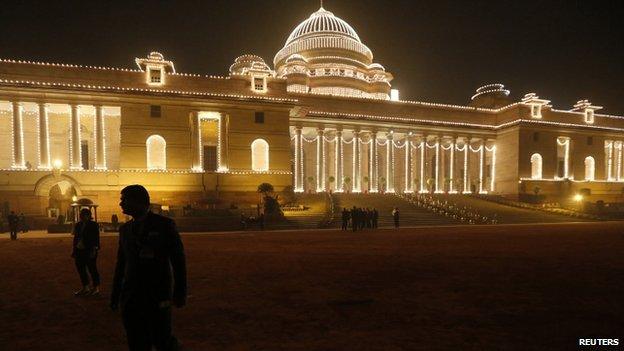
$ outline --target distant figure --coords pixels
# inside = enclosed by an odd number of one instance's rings
[[[359,226],[359,212],[358,210],[354,205],[351,211],[351,223],[352,229],[354,232],[357,231],[357,230]]]
[[[82,288],[74,293],[75,296],[95,296],[100,294],[99,285],[100,287],[100,276],[97,269],[97,256],[100,245],[99,230],[99,224],[91,220],[91,210],[84,208],[79,213],[80,220],[75,226],[73,232],[73,243],[72,256],[82,284]],[[89,275],[91,276],[92,284],[92,289],[89,285]]]
[[[378,228],[378,220],[379,214],[376,208],[373,209],[372,218],[372,227],[376,229]]]
[[[20,213],[20,214],[18,217],[18,226],[19,230],[23,233],[26,233],[28,230],[26,219],[24,213]]]
[[[19,219],[17,215],[15,215],[14,211],[11,211],[8,217],[7,218],[8,226],[9,224],[10,236],[11,240],[17,240],[17,234],[19,226]]]
[[[399,217],[400,215],[398,207],[395,207],[393,211],[392,210],[392,215],[394,220],[394,224],[395,228],[399,228]]]
[[[342,213],[342,229],[343,231],[348,229],[349,219],[350,219],[350,215],[349,211],[345,208],[343,208]]]
[[[187,293],[185,256],[182,242],[173,220],[150,212],[150,197],[146,189],[140,185],[129,185],[122,190],[120,206],[125,214],[132,216],[132,220],[122,225],[119,231],[119,244],[110,305],[113,312],[121,305],[122,318],[130,350],[151,350],[152,346],[159,350],[178,350],[178,340],[172,335],[171,316],[171,306],[181,307],[185,305]]]

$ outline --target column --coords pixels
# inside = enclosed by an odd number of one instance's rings
[[[335,167],[336,189],[337,192],[342,192],[344,189],[343,181],[344,173],[344,165],[343,163],[344,159],[343,138],[343,134],[342,130],[337,130],[336,132],[335,163]]]
[[[103,106],[99,105],[95,105],[95,146],[96,150],[95,155],[95,169],[106,169],[107,167],[106,163],[105,142],[105,126]],[[199,140],[198,142],[199,146],[198,155],[197,166],[201,168],[202,167],[201,156],[201,134],[199,134]],[[194,116],[199,125],[199,118],[195,112]]]
[[[228,135],[229,125],[229,117],[226,113],[221,113],[219,118],[218,131],[219,137],[217,154],[218,152],[218,172],[227,172],[229,169],[228,149],[229,145]]]
[[[617,181],[620,181],[622,176],[622,151],[623,144],[622,146],[622,141],[618,141],[615,145],[616,145],[617,154],[616,167],[616,177],[615,177]]]
[[[302,163],[302,127],[295,127],[295,143],[294,148],[295,153],[294,174],[294,182],[295,192],[303,192],[304,187],[303,185],[304,179]]]
[[[25,168],[24,153],[23,121],[22,116],[23,111],[23,107],[21,102],[12,102],[12,110],[13,114],[12,123],[13,144],[12,163],[12,168],[22,169]]]
[[[436,163],[435,167],[435,193],[439,193],[443,191],[440,190],[440,138],[436,136],[435,151],[435,159]]]
[[[411,145],[411,133],[405,137],[405,193],[413,193],[412,169],[411,164],[412,164]]]
[[[71,109],[70,122],[71,128],[70,169],[77,170],[82,170],[81,144],[80,125],[80,107],[75,104],[70,105]]]
[[[39,109],[38,120],[38,129],[39,151],[39,163],[38,168],[43,169],[51,169],[49,142],[49,123],[48,117],[47,104],[43,103],[38,104]]]
[[[481,141],[480,150],[480,159],[479,180],[479,193],[483,193],[484,191],[484,177],[485,157],[485,141],[482,137]]]
[[[317,129],[317,166],[317,191],[325,191],[325,150],[324,133],[324,129]]]
[[[496,160],[496,146],[494,143],[491,148],[491,156],[490,183],[490,187],[489,191],[494,193],[495,189],[495,180]]]
[[[353,192],[361,192],[361,171],[360,152],[361,148],[359,131],[354,130],[353,133],[353,181],[352,179],[353,187]]]
[[[389,193],[394,193],[394,152],[393,133],[391,132],[386,135],[387,139],[386,162],[386,182],[387,186],[385,191]]]
[[[420,148],[420,193],[424,193],[426,192],[425,185],[425,168],[426,144],[426,137],[421,137]]]
[[[455,156],[456,140],[457,139],[453,138],[450,143],[450,159],[449,176],[450,180],[449,185],[449,193],[456,193],[454,186],[455,184],[455,180],[454,178],[455,174],[454,170],[455,164]]]
[[[469,139],[464,138],[464,188],[463,193],[470,193],[469,174],[469,161],[470,143]]]
[[[378,193],[378,167],[377,144],[377,132],[372,132],[371,135],[370,163],[369,174],[369,180],[371,187],[370,192],[374,193]]]

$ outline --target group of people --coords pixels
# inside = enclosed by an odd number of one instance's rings
[[[371,209],[367,208],[359,208],[354,206],[352,209],[348,210],[345,208],[343,208],[342,213],[342,230],[346,230],[350,227],[353,231],[362,230],[365,228],[374,229],[378,228],[378,222],[379,214],[376,208]]]
[[[17,240],[17,235],[20,230],[23,233],[27,232],[28,228],[25,215],[22,212],[18,217],[13,210],[7,217],[7,223],[9,227],[10,235],[11,240]]]
[[[378,223],[379,213],[377,209],[359,208],[354,206],[352,209],[343,208],[342,213],[342,230],[348,230],[349,227],[354,231],[366,229],[364,228],[374,229],[378,229]],[[398,207],[395,207],[392,212],[393,219],[395,228],[399,228],[400,213]]]

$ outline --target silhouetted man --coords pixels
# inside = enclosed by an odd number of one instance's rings
[[[372,224],[373,228],[377,229],[378,227],[378,220],[379,214],[377,210],[378,209],[373,209],[372,218]]]
[[[395,228],[399,228],[399,210],[396,206],[392,212],[393,220],[394,220],[394,224]]]
[[[8,223],[10,232],[10,236],[11,240],[15,240],[17,239],[17,235],[19,224],[19,220],[18,216],[13,212],[12,210],[7,218]]]
[[[342,230],[347,230],[350,217],[350,215],[349,211],[345,208],[343,208],[342,213]]]
[[[74,293],[75,296],[94,296],[99,295],[100,277],[97,267],[97,255],[100,243],[99,234],[99,225],[95,222],[91,220],[91,210],[84,208],[79,212],[80,220],[75,226],[73,233],[74,237],[73,242],[72,256],[82,284],[82,288]],[[89,275],[91,276],[92,288],[89,285]]]
[[[152,345],[158,350],[178,350],[178,340],[172,335],[171,318],[171,305],[182,307],[186,302],[186,270],[184,250],[182,242],[173,220],[153,213],[149,211],[150,199],[146,189],[139,185],[132,185],[122,189],[120,206],[124,214],[130,215],[134,218],[120,227],[119,245],[111,298],[111,309],[115,310],[121,305],[122,317],[128,344],[130,350],[151,350]]]

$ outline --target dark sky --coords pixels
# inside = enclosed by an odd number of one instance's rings
[[[423,101],[466,104],[477,86],[489,83],[503,82],[517,99],[527,92],[536,92],[540,97],[550,99],[556,108],[569,109],[578,99],[587,98],[596,104],[605,106],[604,112],[624,115],[624,11],[617,1],[533,1],[484,1],[418,0],[409,1],[371,0],[325,0],[325,7],[352,25],[380,63],[396,77],[392,85],[401,90],[401,98]],[[244,53],[257,53],[272,65],[272,59],[294,27],[319,7],[319,2],[312,0],[286,0],[238,1],[234,0],[174,1],[5,1],[0,8],[0,58],[7,58],[134,68],[134,58],[143,56],[155,49],[174,61],[179,72],[225,75],[234,58]]]

